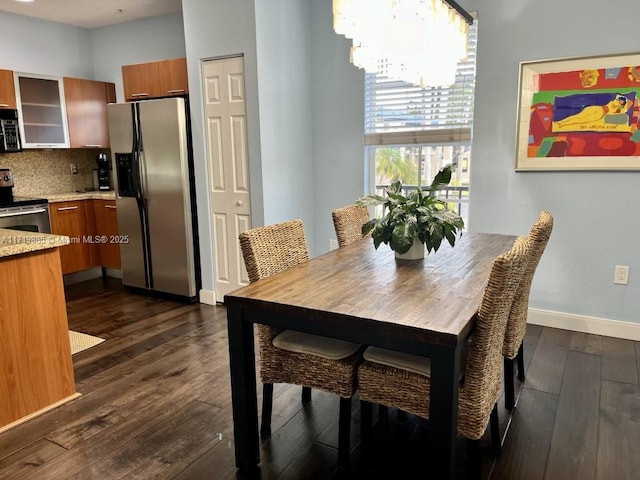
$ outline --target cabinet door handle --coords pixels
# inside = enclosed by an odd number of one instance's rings
[[[118,208],[114,205],[105,205],[105,208],[110,209],[115,209]]]
[[[185,89],[175,89],[171,90],[168,90],[167,93],[184,93],[185,91]]]
[[[101,148],[104,146],[100,144],[88,144],[83,146],[90,148]]]
[[[64,211],[75,210],[79,208],[78,206],[71,206],[67,207],[59,207],[58,206],[57,211]]]
[[[136,97],[149,96],[149,94],[147,93],[133,93],[132,92],[131,97]]]
[[[0,104],[0,108],[4,108],[10,106],[7,104],[2,103],[4,104]]]

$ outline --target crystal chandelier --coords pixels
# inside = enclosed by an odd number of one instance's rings
[[[334,31],[352,40],[350,60],[352,64],[370,73],[377,73],[423,87],[446,86],[454,83],[458,62],[466,56],[468,29],[473,20],[469,14],[452,0],[333,0],[333,23]]]

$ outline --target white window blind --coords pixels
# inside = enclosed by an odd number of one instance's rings
[[[455,84],[445,87],[431,87],[423,88],[400,81],[386,78],[378,74],[365,73],[365,144],[370,145],[411,144],[424,143],[445,143],[470,140],[473,117],[473,110],[475,83],[475,66],[477,35],[477,19],[470,28],[466,59],[458,64]]]

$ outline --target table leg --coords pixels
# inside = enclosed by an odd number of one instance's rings
[[[457,411],[460,364],[460,352],[452,348],[441,347],[435,350],[431,358],[430,416],[429,421],[430,428],[429,453],[434,470],[438,472],[435,478],[448,479],[453,479],[455,475],[456,457]]]
[[[229,351],[230,355],[230,369],[236,465],[240,469],[246,471],[253,471],[259,462],[258,419],[253,324],[242,320],[242,308],[229,305],[227,309]]]

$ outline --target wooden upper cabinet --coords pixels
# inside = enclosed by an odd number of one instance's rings
[[[70,144],[71,148],[108,148],[110,143],[108,129],[107,104],[115,102],[115,84],[92,80],[63,77]]]
[[[178,58],[161,61],[122,66],[123,83],[125,99],[128,101],[133,101],[150,98],[156,98],[179,95],[183,95],[188,93],[188,83],[186,63],[186,58]]]
[[[14,76],[13,71],[0,69],[0,108],[12,109],[16,109],[16,98],[15,91]]]
[[[160,76],[160,83],[163,96],[178,95],[183,95],[188,93],[188,82],[186,58],[183,57],[159,62]]]
[[[160,97],[161,93],[158,62],[147,63],[123,66],[122,67],[123,82],[125,99],[129,101]]]

